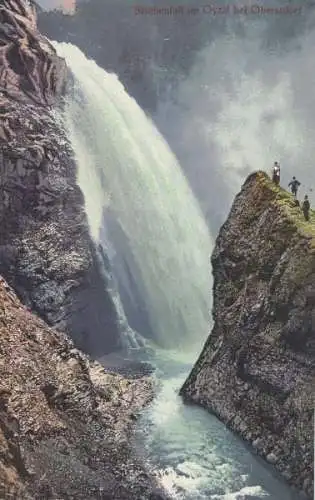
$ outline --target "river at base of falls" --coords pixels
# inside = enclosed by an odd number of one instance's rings
[[[184,404],[178,392],[192,367],[192,354],[185,356],[169,351],[153,348],[134,349],[123,357],[119,355],[112,358],[112,364],[123,362],[132,369],[132,362],[144,361],[153,365],[156,382],[156,396],[152,403],[142,413],[139,419],[135,440],[135,445],[141,455],[158,476],[171,498],[183,500],[300,500],[304,497],[293,490],[279,477],[272,467],[250,451],[246,444],[229,430],[213,415],[198,406]],[[109,365],[105,357],[100,361],[105,365]]]

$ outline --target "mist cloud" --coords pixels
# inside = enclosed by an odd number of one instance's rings
[[[300,19],[293,37],[287,36],[287,21],[266,17],[262,20],[243,21],[242,29],[236,30],[231,18],[229,29],[222,35],[217,37],[199,53],[189,76],[169,98],[161,102],[155,119],[175,151],[187,176],[192,184],[210,223],[216,228],[223,220],[234,196],[239,189],[246,175],[255,170],[262,169],[270,172],[274,160],[280,161],[282,168],[282,183],[285,187],[293,174],[302,182],[300,194],[309,193],[314,206],[315,198],[310,190],[315,188],[315,172],[313,161],[315,154],[314,136],[315,120],[315,96],[313,91],[315,83],[315,62],[312,51],[315,44],[314,9],[310,8],[304,19]]]

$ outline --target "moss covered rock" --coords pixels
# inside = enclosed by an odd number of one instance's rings
[[[313,393],[315,350],[315,214],[311,213],[310,221],[306,222],[292,195],[274,185],[266,174],[258,172],[249,176],[235,200],[228,218],[220,231],[212,257],[214,281],[213,297],[214,303],[213,311],[214,327],[195,366],[181,390],[185,399],[202,405],[214,413],[231,428],[253,445],[253,449],[276,467],[290,483],[302,490],[311,498],[313,487]]]

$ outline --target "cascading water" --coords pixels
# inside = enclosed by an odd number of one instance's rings
[[[74,76],[73,94],[67,99],[65,113],[66,124],[76,155],[79,171],[78,181],[85,195],[86,207],[93,236],[96,242],[99,238],[104,208],[109,205],[111,214],[118,222],[127,239],[132,260],[137,264],[135,280],[141,288],[141,294],[144,299],[155,341],[163,347],[191,345],[192,341],[205,337],[209,328],[210,284],[209,258],[211,250],[211,241],[207,226],[177,161],[167,144],[152,123],[134,100],[126,92],[116,75],[107,73],[90,60],[75,46],[63,43],[56,45],[59,55],[64,57]]]
[[[177,345],[184,340],[192,345],[194,339],[203,340],[208,333],[210,300],[209,259],[211,240],[206,226],[178,164],[162,137],[134,100],[129,97],[115,75],[109,74],[87,59],[76,47],[66,44],[55,44],[60,55],[64,56],[74,75],[73,91],[66,100],[65,121],[76,156],[79,169],[78,181],[85,195],[86,207],[92,234],[95,241],[100,242],[104,233],[104,210],[109,211],[119,229],[120,237],[116,242],[128,249],[120,249],[132,278],[142,294],[155,338],[163,346]],[[240,441],[214,417],[201,409],[184,405],[177,393],[196,358],[192,348],[187,356],[179,352],[161,350],[144,344],[143,348],[130,352],[130,360],[146,359],[157,368],[156,373],[160,381],[160,390],[153,404],[145,412],[139,422],[136,445],[156,471],[172,498],[187,500],[296,500],[300,497],[273,475],[273,471],[251,454]],[[125,322],[106,254],[99,247],[99,258],[103,259],[104,281],[109,283],[121,317]]]

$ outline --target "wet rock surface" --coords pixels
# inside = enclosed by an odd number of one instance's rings
[[[139,410],[151,400],[153,393],[151,380],[146,376],[133,381],[113,373],[106,372],[99,363],[93,362],[80,352],[66,336],[50,328],[40,319],[29,312],[20,302],[5,281],[0,277],[0,499],[79,499],[156,500],[166,498],[146,471],[131,449],[132,426]]]
[[[99,271],[100,263],[89,232],[82,193],[76,184],[76,167],[71,149],[56,111],[68,76],[64,61],[57,56],[54,47],[37,31],[35,10],[27,0],[2,0],[0,7],[0,173],[0,273],[8,280],[24,303],[51,325],[70,333],[77,346],[94,355],[100,355],[109,352],[119,344],[119,332],[116,310]]]
[[[181,390],[184,400],[200,404],[215,414],[233,430],[251,444],[253,449],[281,472],[290,483],[306,493],[310,499],[313,494],[313,394],[315,368],[315,214],[311,215],[311,223],[306,223],[292,196],[274,186],[265,174],[260,172],[251,175],[236,198],[227,221],[221,228],[212,257],[214,285],[213,329],[196,364]]]

